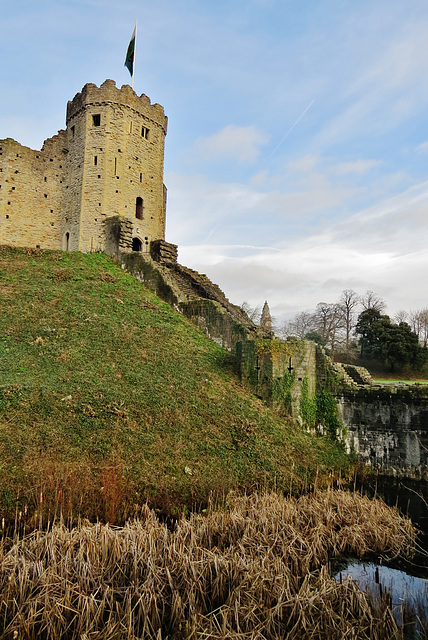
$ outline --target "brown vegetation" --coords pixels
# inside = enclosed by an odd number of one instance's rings
[[[58,523],[46,532],[38,530],[27,536],[4,541],[0,551],[0,632],[2,638],[93,640],[136,639],[232,638],[236,640],[277,639],[372,639],[401,637],[386,600],[375,611],[368,596],[359,590],[350,579],[338,583],[330,577],[328,562],[335,555],[349,553],[360,556],[369,552],[393,555],[410,553],[414,545],[414,531],[410,521],[380,501],[341,491],[328,491],[294,499],[272,494],[245,496],[228,496],[221,507],[180,519],[172,531],[146,507],[139,519],[117,528],[108,525],[83,523],[71,530]]]

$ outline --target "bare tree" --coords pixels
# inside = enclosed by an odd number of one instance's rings
[[[335,303],[331,303],[319,302],[315,310],[316,329],[326,344],[330,345],[332,358],[337,344],[338,334],[340,330],[344,326],[343,321],[343,315],[339,305]]]
[[[250,320],[256,324],[260,324],[259,323],[261,312],[261,306],[259,305],[252,307],[247,301],[243,301],[241,305],[240,306],[241,310],[247,315]]]
[[[356,309],[360,303],[360,298],[356,292],[346,288],[342,293],[339,299],[338,304],[342,315],[345,334],[345,350],[348,355],[349,353],[352,333],[356,323]]]
[[[419,336],[419,338],[424,347],[427,347],[428,339],[428,308],[426,308],[421,311],[421,330]]]
[[[296,315],[293,320],[288,321],[283,324],[279,331],[280,335],[285,338],[291,336],[303,339],[308,332],[315,329],[315,324],[314,313],[307,311],[303,311]]]
[[[371,290],[367,290],[365,294],[360,297],[360,302],[364,310],[373,309],[382,313],[387,308],[386,302],[375,293]]]
[[[426,348],[428,341],[428,308],[420,310],[411,310],[408,315],[408,320],[411,327],[414,332],[418,335],[419,341]]]
[[[397,311],[393,318],[393,319],[396,324],[400,324],[402,322],[408,322],[409,318],[409,316],[408,312],[402,309]]]

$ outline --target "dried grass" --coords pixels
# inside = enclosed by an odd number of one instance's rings
[[[153,511],[144,509],[140,519],[128,523],[123,527],[84,523],[70,530],[59,523],[46,532],[38,530],[24,537],[4,541],[0,549],[0,629],[2,638],[91,640],[144,639],[206,639],[263,640],[280,638],[313,640],[401,638],[386,600],[374,611],[368,596],[347,579],[341,585],[329,576],[328,561],[333,555],[345,553],[360,555],[367,553],[407,554],[414,544],[414,531],[410,522],[380,501],[341,491],[329,491],[294,499],[272,494],[228,497],[220,509],[210,507],[206,515],[197,514],[179,520],[173,531],[157,519]]]

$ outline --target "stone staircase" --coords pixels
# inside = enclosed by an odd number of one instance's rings
[[[359,385],[373,385],[373,380],[369,372],[366,368],[358,366],[347,364],[342,364],[343,367],[348,375]]]
[[[335,362],[331,362],[332,368],[340,377],[344,386],[349,389],[358,389],[359,384],[348,372],[345,365],[341,363]]]

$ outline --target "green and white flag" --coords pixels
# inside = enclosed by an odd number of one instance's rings
[[[125,61],[125,65],[128,69],[130,73],[133,79],[134,73],[134,60],[135,52],[136,36],[137,24],[136,24],[129,43],[128,47]]]

